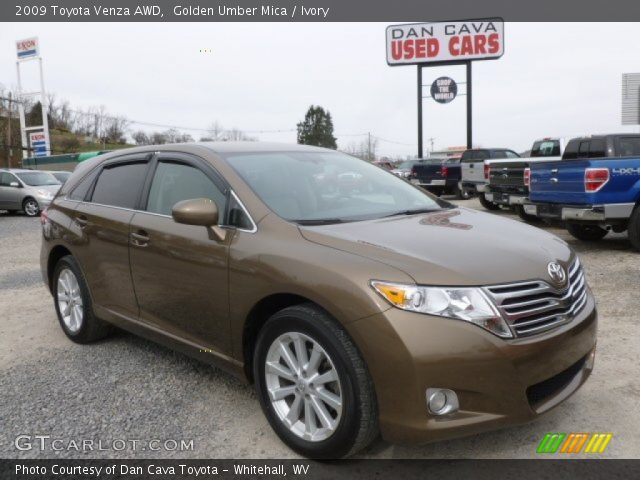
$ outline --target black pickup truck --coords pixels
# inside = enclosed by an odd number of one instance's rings
[[[457,199],[470,198],[461,187],[461,166],[459,157],[447,157],[445,158],[428,158],[414,164],[409,175],[408,180],[412,183],[421,187],[438,196],[443,195],[456,195]]]
[[[488,169],[488,184],[484,195],[485,200],[494,204],[512,207],[523,220],[530,222],[540,221],[537,217],[527,214],[523,208],[523,204],[528,200],[529,188],[530,165],[537,162],[560,160],[567,140],[562,138],[544,138],[535,141],[529,157],[506,162],[494,163],[489,162]]]

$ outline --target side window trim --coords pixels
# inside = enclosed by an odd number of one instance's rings
[[[243,211],[246,216],[249,220],[252,226],[251,229],[240,228],[235,226],[229,225],[230,209],[232,201],[227,201],[227,211],[225,217],[225,224],[221,227],[234,228],[236,230],[254,234],[253,233],[257,232],[257,226],[253,218],[246,207],[242,201],[235,192],[234,190],[230,189],[229,192],[229,197],[233,197]]]

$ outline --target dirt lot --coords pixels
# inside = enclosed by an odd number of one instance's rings
[[[2,251],[0,278],[0,457],[125,457],[274,458],[294,456],[272,432],[259,407],[252,389],[222,372],[123,332],[96,344],[83,346],[68,341],[59,328],[51,297],[42,283],[39,271],[40,224],[38,220],[0,213],[0,244]],[[612,432],[614,436],[604,457],[640,458],[640,426],[636,414],[640,409],[640,336],[638,330],[640,303],[640,254],[630,249],[625,236],[612,234],[598,244],[590,245],[573,240],[563,229],[548,229],[568,241],[580,254],[600,309],[598,352],[593,378],[575,395],[556,410],[525,426],[425,446],[395,446],[378,441],[362,455],[369,458],[536,458],[535,448],[545,432]],[[33,449],[18,452],[13,440],[19,435],[51,435],[52,439],[62,439],[65,448],[71,440],[93,439],[111,447],[113,440],[194,440],[190,451],[106,450],[79,454],[72,448],[59,451]],[[476,199],[459,203],[481,209]],[[496,214],[515,217],[505,211]]]

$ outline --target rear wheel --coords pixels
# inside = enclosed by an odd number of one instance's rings
[[[365,448],[378,434],[377,410],[374,388],[363,360],[352,341],[340,325],[322,310],[311,304],[304,304],[287,308],[273,315],[262,328],[256,345],[253,366],[257,392],[263,410],[275,432],[292,449],[306,456],[314,458],[341,458]]]
[[[500,207],[498,204],[489,201],[485,198],[484,193],[479,193],[478,195],[481,205],[486,209],[491,211],[495,211],[500,209]]]
[[[459,182],[456,187],[454,192],[457,198],[465,200],[471,198],[471,194],[470,193],[467,189],[463,187],[461,182]]]
[[[528,214],[525,211],[523,205],[516,205],[515,210],[518,216],[524,221],[528,223],[542,223],[542,219],[536,216]]]
[[[583,241],[598,241],[607,236],[608,230],[596,225],[569,223],[566,227],[570,234],[576,238]]]
[[[30,217],[34,217],[38,215],[40,211],[39,205],[35,199],[31,198],[28,198],[23,201],[22,207],[26,215]]]
[[[88,343],[103,338],[111,332],[111,326],[96,318],[93,312],[92,304],[87,285],[81,270],[77,262],[70,254],[61,258],[55,266],[52,282],[52,287],[56,311],[61,326],[65,334],[73,341],[77,343]]]
[[[634,210],[630,218],[628,226],[628,234],[629,240],[633,248],[640,251],[640,205],[637,205]]]

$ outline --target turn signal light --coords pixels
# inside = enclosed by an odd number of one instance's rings
[[[448,175],[448,167],[444,166],[442,166],[441,169],[441,174],[443,177],[447,177]]]
[[[484,177],[487,181],[490,177],[490,165],[486,164],[484,164]]]
[[[596,192],[600,190],[608,183],[610,176],[608,168],[587,168],[585,171],[585,192]]]

